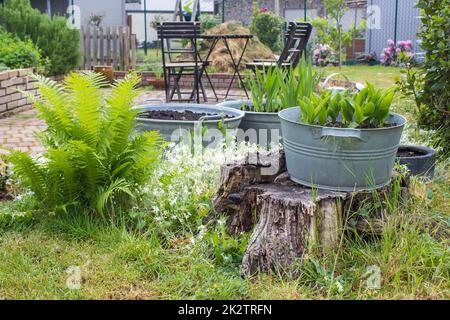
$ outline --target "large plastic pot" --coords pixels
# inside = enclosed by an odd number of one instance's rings
[[[235,135],[238,127],[244,115],[243,111],[237,110],[230,108],[198,104],[189,104],[169,103],[158,105],[145,105],[137,106],[142,112],[149,111],[159,111],[163,110],[180,112],[189,111],[193,112],[211,114],[211,115],[199,121],[179,120],[173,120],[151,119],[137,116],[137,127],[138,131],[159,131],[165,140],[179,143],[181,139],[186,139],[188,135],[195,133],[201,127],[208,127],[203,138],[204,142],[213,142],[223,137],[224,129],[230,135]]]
[[[296,107],[283,110],[279,114],[283,136],[283,143],[286,156],[287,168],[290,177],[293,181],[307,186],[336,191],[350,191],[374,189],[384,186],[389,183],[393,168],[403,128],[406,122],[405,118],[396,114],[389,114],[388,121],[396,126],[373,129],[362,129],[334,128],[309,125],[300,123],[300,109]]]
[[[408,167],[410,175],[425,176],[433,180],[434,176],[436,157],[435,150],[427,147],[421,146],[405,145],[401,145],[398,149],[397,159],[401,165],[405,165]]]
[[[238,128],[243,130],[237,137],[250,142],[268,146],[273,143],[277,144],[281,142],[281,127],[280,120],[277,113],[244,111],[245,115]],[[217,104],[216,106],[232,108],[237,110],[241,110],[243,105],[253,106],[252,101],[250,100],[235,100],[233,101],[228,101]]]

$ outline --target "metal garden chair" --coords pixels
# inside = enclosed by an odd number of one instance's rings
[[[163,22],[158,25],[157,29],[158,33],[158,37],[161,42],[162,56],[164,74],[166,97],[166,102],[176,101],[177,102],[193,102],[200,103],[200,90],[205,101],[207,101],[206,93],[202,81],[202,77],[208,64],[208,61],[203,61],[198,52],[198,41],[200,34],[200,23],[196,22]],[[180,85],[180,81],[183,76],[194,76],[193,88],[189,91],[182,91]],[[178,99],[174,99],[175,92]],[[182,97],[189,94],[189,98]]]
[[[295,68],[298,64],[303,53],[304,53],[312,31],[312,25],[309,23],[302,23],[290,22],[288,29],[285,34],[285,45],[277,61],[275,60],[259,59],[247,64],[245,68],[253,70],[260,69],[260,70],[278,66],[284,68],[292,67]]]

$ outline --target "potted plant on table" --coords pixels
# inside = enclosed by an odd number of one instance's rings
[[[329,91],[324,91],[320,94],[313,93],[310,97],[300,101],[300,106],[283,110],[279,114],[281,125],[288,172],[292,181],[308,186],[337,191],[352,191],[377,188],[385,185],[389,182],[395,161],[398,147],[406,118],[390,112],[390,107],[395,94],[395,89],[383,90],[377,89],[371,84],[367,83],[366,87],[353,96],[347,93],[333,93]]]
[[[293,68],[283,69],[277,67],[264,70],[255,70],[255,76],[246,81],[251,93],[251,100],[240,100],[228,101],[218,104],[218,106],[235,108],[245,111],[245,116],[240,124],[239,128],[243,130],[244,137],[251,142],[267,145],[271,143],[279,143],[281,138],[281,126],[278,112],[286,108],[297,106],[302,99],[309,96],[318,89],[321,75],[313,69],[311,62],[302,59],[298,68],[294,70]]]

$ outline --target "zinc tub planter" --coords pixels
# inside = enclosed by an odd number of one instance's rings
[[[273,112],[263,112],[243,111],[245,115],[240,124],[238,129],[242,129],[244,134],[248,137],[252,136],[251,130],[255,130],[256,138],[255,144],[265,144],[270,145],[270,143],[279,143],[281,140],[281,127],[280,118],[278,117],[278,113]],[[237,100],[233,101],[227,101],[219,104],[216,106],[231,108],[238,110],[241,110],[243,105],[246,105],[252,107],[253,105],[251,100]]]
[[[169,103],[168,104],[152,105],[143,105],[135,107],[142,113],[137,118],[137,127],[138,131],[159,131],[166,141],[179,142],[188,132],[193,133],[199,126],[207,128],[207,137],[203,137],[208,141],[216,140],[218,134],[222,135],[224,130],[234,135],[244,115],[242,111],[230,108],[198,104],[191,104]],[[207,115],[198,121],[188,120],[178,120],[154,119],[140,116],[147,111],[171,111],[183,113],[187,111]]]
[[[279,114],[283,136],[283,143],[286,156],[287,169],[291,180],[300,184],[321,189],[346,192],[375,189],[384,186],[389,183],[396,158],[397,151],[406,119],[399,115],[391,113],[387,120],[393,126],[380,128],[368,129],[334,128],[311,125],[300,123],[300,108],[296,107],[282,110]]]

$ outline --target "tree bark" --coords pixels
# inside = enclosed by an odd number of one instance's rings
[[[346,219],[352,219],[358,231],[364,234],[376,234],[380,232],[380,223],[389,213],[386,206],[381,205],[376,211],[371,213],[371,219],[355,214],[364,203],[383,202],[391,191],[389,186],[375,191],[345,193],[312,189],[298,184],[291,181],[285,167],[284,153],[275,154],[251,154],[244,159],[223,166],[221,172],[220,187],[213,201],[215,212],[210,215],[210,220],[218,213],[224,213],[228,216],[227,225],[229,233],[239,236],[242,232],[254,230],[242,261],[241,272],[242,276],[249,276],[261,271],[283,270],[295,275],[300,269],[294,263],[301,259],[311,246],[318,246],[325,252],[333,251],[337,247],[344,228]],[[404,191],[408,183],[404,181],[402,185]],[[405,198],[408,193],[402,193],[399,198]]]

